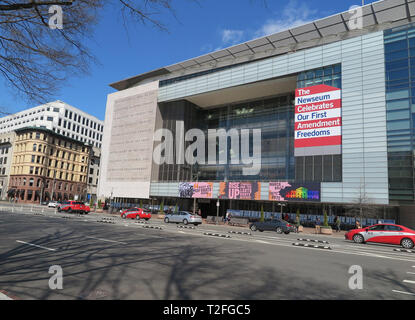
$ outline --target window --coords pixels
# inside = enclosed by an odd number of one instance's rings
[[[59,112],[60,110],[61,109],[54,107],[56,108],[53,108],[54,113],[55,112]]]
[[[53,117],[47,117],[47,121],[53,121]]]
[[[384,225],[378,225],[373,227],[372,227],[367,230],[371,231],[384,231],[385,227]]]
[[[398,226],[390,225],[386,225],[385,227],[385,231],[403,231],[403,229]]]

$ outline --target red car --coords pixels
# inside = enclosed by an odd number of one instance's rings
[[[61,212],[65,212],[69,213],[73,212],[77,212],[85,214],[88,214],[90,211],[90,207],[86,205],[82,202],[74,201],[65,201],[58,207],[58,211]]]
[[[128,218],[133,219],[138,219],[136,220],[145,219],[147,222],[151,217],[151,213],[140,208],[131,208],[122,212],[121,217],[124,219]]]
[[[400,245],[406,249],[411,249],[414,247],[415,239],[415,231],[400,225],[392,224],[378,224],[363,228],[351,230],[345,234],[346,240],[352,240],[356,243],[364,243],[369,242],[389,244],[396,245]]]

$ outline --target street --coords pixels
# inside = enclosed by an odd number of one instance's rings
[[[328,244],[298,240],[305,237],[300,234],[278,235],[272,232],[245,234],[230,233],[229,231],[252,233],[247,229],[223,226],[203,225],[193,228],[186,228],[154,219],[146,223],[133,220],[123,220],[117,216],[110,217],[95,213],[86,216],[57,213],[47,209],[44,213],[26,211],[20,212],[0,211],[0,289],[18,299],[202,299],[349,299],[415,299],[415,253],[400,252],[393,250],[398,247],[383,245],[358,245],[340,238],[317,235],[307,235],[310,239],[330,242]],[[51,290],[48,285],[50,277],[49,268],[54,265],[61,266],[63,271],[63,289]],[[347,272],[352,265],[360,266],[363,271],[363,289],[349,289],[349,279],[354,275]],[[319,248],[299,246],[292,243],[319,245]]]

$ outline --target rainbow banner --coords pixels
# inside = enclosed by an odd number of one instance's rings
[[[277,182],[269,182],[269,201],[298,201],[317,202],[321,202],[321,187],[320,183],[299,183]]]

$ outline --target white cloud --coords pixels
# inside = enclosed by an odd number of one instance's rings
[[[256,36],[259,37],[275,33],[292,28],[297,26],[302,25],[317,19],[316,14],[319,11],[309,8],[305,1],[300,3],[296,0],[290,0],[288,4],[284,8],[279,18],[267,20],[263,26],[256,32]]]
[[[237,43],[241,42],[244,36],[244,31],[240,30],[234,30],[226,29],[221,31],[222,37],[222,43],[225,45],[233,45]]]

